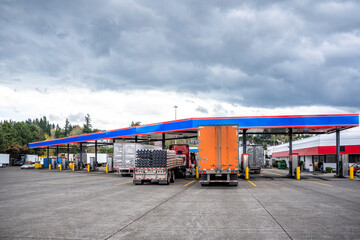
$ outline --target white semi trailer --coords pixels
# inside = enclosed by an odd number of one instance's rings
[[[137,150],[142,150],[146,149],[151,150],[161,150],[161,147],[157,146],[140,144],[138,143],[127,143],[123,142],[125,143],[114,143],[114,151],[113,160],[114,170],[119,173],[123,176],[131,176],[133,173],[135,165],[136,155]]]
[[[254,173],[261,173],[261,169],[264,164],[265,164],[265,160],[264,147],[261,145],[247,145],[246,148],[246,153],[249,154],[248,160],[249,164],[250,171]],[[243,148],[241,147],[240,146],[239,151],[240,156],[241,156],[243,152]]]
[[[0,167],[6,166],[10,164],[9,163],[10,155],[8,154],[0,154]]]

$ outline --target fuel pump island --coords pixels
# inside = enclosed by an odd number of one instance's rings
[[[166,159],[174,159],[169,162],[164,162],[158,157],[154,158],[157,162],[146,163],[142,161],[138,161],[142,168],[151,167],[157,164],[166,167],[171,166],[164,176],[158,181],[173,182],[176,174],[182,174],[183,167],[198,169],[201,185],[207,185],[213,182],[223,182],[237,187],[239,174],[249,179],[249,156],[247,152],[246,139],[247,135],[256,134],[287,134],[289,138],[289,154],[290,164],[288,176],[299,178],[298,156],[292,152],[292,137],[296,134],[326,134],[336,132],[336,161],[337,165],[336,176],[341,177],[347,176],[348,172],[347,166],[348,156],[340,154],[340,136],[341,130],[359,126],[359,114],[328,114],[326,115],[300,115],[278,116],[230,117],[196,118],[191,118],[145,125],[70,137],[39,142],[30,143],[28,148],[53,148],[59,154],[59,148],[67,148],[69,153],[70,146],[79,150],[79,155],[71,165],[74,170],[79,170],[87,164],[83,162],[83,148],[87,146],[95,146],[95,154],[88,164],[88,171],[96,171],[98,160],[97,147],[103,145],[113,145],[120,142],[131,142],[141,144],[161,141],[160,149],[166,150],[165,141],[179,139],[198,139],[199,156],[194,164],[189,161],[190,157],[183,153],[177,153],[176,149],[167,152]],[[123,159],[121,168],[112,157],[107,159],[107,172],[115,171],[115,169],[121,169],[123,174],[132,174],[139,180],[139,174],[143,174],[147,170],[141,169],[137,174],[133,174],[134,170],[127,162],[128,156],[122,155],[124,157],[114,156],[114,158]],[[137,153],[136,147],[133,147],[132,158],[134,163],[137,159],[136,154],[144,160],[147,155]],[[242,154],[239,154],[239,142],[242,138]],[[69,168],[69,162],[64,160],[63,169]],[[173,153],[177,156],[169,158]],[[152,149],[147,151],[160,151]],[[51,163],[56,164],[52,158]],[[46,159],[50,160],[49,154]],[[185,162],[181,160],[182,156]]]

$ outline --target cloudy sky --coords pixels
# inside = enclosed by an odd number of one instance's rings
[[[111,129],[128,126],[132,120],[150,123],[174,119],[174,105],[178,106],[177,118],[195,117],[335,113],[360,113],[360,1],[272,1],[268,0],[230,1],[195,0],[191,1],[138,1],[126,0],[102,1],[0,0],[0,119],[24,120],[45,115],[53,122],[63,125],[67,117],[73,124],[81,124],[87,112],[91,115],[94,128]]]

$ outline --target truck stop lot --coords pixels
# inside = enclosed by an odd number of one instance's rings
[[[221,238],[244,239],[355,239],[359,237],[360,207],[360,182],[358,177],[353,180],[335,178],[330,176],[320,176],[304,175],[301,180],[286,178],[287,170],[267,169],[259,175],[252,175],[250,181],[239,179],[239,187],[219,186],[201,187],[196,179],[177,179],[175,183],[167,186],[154,184],[134,186],[131,178],[126,178],[113,174],[106,174],[100,171],[88,173],[84,172],[37,170],[22,170],[18,167],[8,167],[0,170],[0,238],[23,239],[167,239],[217,239]]]

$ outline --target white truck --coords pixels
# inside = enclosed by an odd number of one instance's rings
[[[246,148],[246,153],[250,154],[249,155],[249,159],[248,157],[250,171],[254,173],[260,174],[262,166],[265,164],[265,158],[264,147],[261,145],[247,145]],[[243,150],[243,149],[241,146],[239,149],[239,153],[241,157]]]
[[[177,158],[175,150],[138,150],[137,155],[133,177],[133,184],[138,185],[142,184],[145,182],[164,184],[167,185],[175,181],[175,176],[184,164],[183,158]]]
[[[161,150],[161,147],[157,146],[140,144],[141,143],[128,143],[124,142],[122,143],[114,143],[114,147],[113,160],[114,171],[117,172],[123,176],[130,176],[134,173],[133,172],[135,166],[136,154],[137,150],[142,150],[146,149],[151,150]]]
[[[3,167],[9,165],[9,163],[10,155],[8,154],[0,154],[0,167]]]

